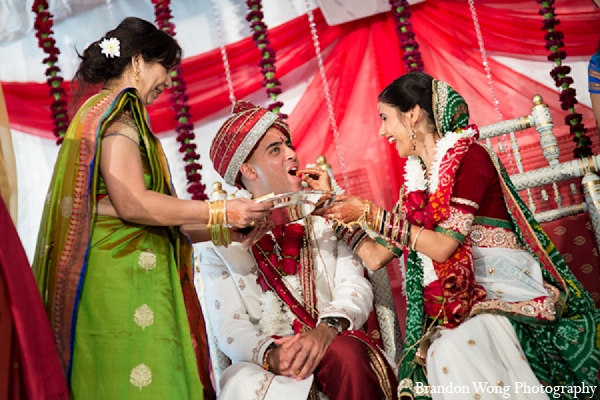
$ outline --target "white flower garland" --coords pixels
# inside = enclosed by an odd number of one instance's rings
[[[406,193],[417,191],[423,191],[430,187],[430,193],[434,193],[438,189],[439,181],[439,175],[441,163],[444,157],[449,150],[454,147],[458,140],[465,137],[472,137],[477,133],[472,127],[461,132],[448,132],[437,142],[434,155],[429,182],[426,177],[426,173],[418,156],[410,156],[405,165],[405,189]],[[417,251],[417,254],[421,261],[423,266],[423,287],[427,286],[438,279],[437,275],[434,269],[433,262],[431,258]]]
[[[274,291],[269,290],[262,293],[260,297],[261,311],[261,316],[259,322],[260,331],[265,335],[270,336],[276,335],[281,336],[294,335],[292,323],[297,318],[288,305],[284,303]],[[297,300],[302,291],[298,275],[288,275],[283,277],[283,281]]]
[[[252,199],[253,196],[252,195],[248,190],[244,189],[240,189],[235,192],[235,198],[241,198]]]

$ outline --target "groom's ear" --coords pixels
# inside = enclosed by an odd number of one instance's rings
[[[240,172],[245,179],[252,181],[257,179],[258,178],[258,174],[255,168],[249,163],[243,163],[240,167]]]

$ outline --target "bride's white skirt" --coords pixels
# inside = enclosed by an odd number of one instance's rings
[[[454,329],[441,329],[434,333],[431,344],[427,351],[427,373],[432,399],[528,399],[549,399],[532,370],[523,352],[513,327],[506,317],[492,314],[481,314],[471,318]],[[542,274],[539,266],[527,251],[479,248],[475,247],[473,251],[476,273],[476,281],[484,287],[488,294],[488,299],[501,298],[507,301],[521,301],[549,295],[543,286]]]

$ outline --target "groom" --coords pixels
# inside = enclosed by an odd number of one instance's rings
[[[360,329],[367,319],[373,305],[373,293],[370,283],[364,278],[363,267],[346,245],[338,240],[330,224],[320,217],[310,217],[299,222],[277,227],[261,238],[249,249],[238,243],[227,248],[203,245],[199,251],[200,267],[205,292],[206,310],[220,349],[233,361],[222,375],[220,399],[270,399],[303,400],[316,396],[317,389],[332,399],[396,399],[397,381],[388,363]],[[302,190],[301,179],[296,176],[299,165],[291,140],[288,126],[273,113],[247,102],[237,102],[232,115],[223,125],[212,142],[210,157],[216,170],[228,184],[246,189],[254,198]]]

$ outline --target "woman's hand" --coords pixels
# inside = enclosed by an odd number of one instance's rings
[[[367,201],[355,196],[345,195],[339,195],[332,205],[328,207],[316,210],[315,210],[314,214],[322,216],[326,218],[331,219],[347,224],[357,221],[364,215],[366,204]]]
[[[311,189],[316,190],[320,190],[328,192],[332,192],[332,185],[330,177],[328,172],[320,168],[307,168],[297,172],[298,177],[308,184]]]
[[[245,230],[241,230],[231,229],[230,236],[233,241],[240,242],[245,246],[249,248],[261,238],[270,230],[274,228],[274,224],[271,220],[266,221],[260,220],[251,231],[247,232]]]
[[[234,228],[254,227],[260,222],[265,221],[270,214],[270,210],[273,205],[271,202],[256,202],[252,200],[243,198],[239,198],[237,199],[227,200],[226,204],[227,222]]]

